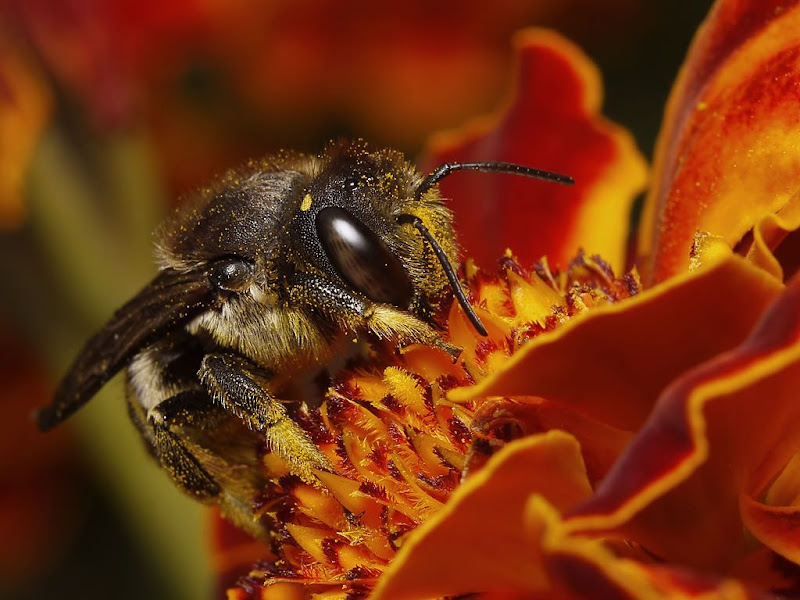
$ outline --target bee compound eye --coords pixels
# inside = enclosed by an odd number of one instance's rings
[[[214,286],[220,289],[230,291],[239,291],[245,288],[251,281],[253,273],[253,265],[248,261],[236,258],[225,258],[217,261],[213,264],[209,272],[209,279]]]
[[[327,207],[319,211],[316,217],[316,227],[319,238],[326,254],[341,278],[355,289],[376,302],[388,303],[403,308],[408,308],[413,297],[413,286],[406,271],[398,257],[394,255],[379,236],[360,220],[345,209],[337,207]]]

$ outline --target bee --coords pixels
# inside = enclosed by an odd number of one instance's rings
[[[258,537],[264,533],[253,517],[253,499],[264,482],[252,448],[260,443],[284,462],[290,473],[315,486],[315,471],[334,468],[296,420],[306,401],[291,401],[291,384],[304,375],[330,363],[353,338],[375,337],[401,345],[420,343],[440,348],[456,359],[460,351],[444,339],[435,317],[454,296],[479,334],[487,334],[461,286],[455,268],[459,256],[450,213],[439,193],[437,182],[457,170],[498,171],[570,184],[570,177],[522,166],[497,162],[446,163],[424,177],[397,151],[374,149],[360,141],[333,143],[319,156],[282,153],[230,172],[183,204],[157,233],[158,274],[86,343],[56,390],[53,403],[37,412],[37,424],[44,432],[58,425],[91,399],[119,370],[126,369],[128,411],[153,456],[181,490],[200,501],[218,504],[225,515]]]

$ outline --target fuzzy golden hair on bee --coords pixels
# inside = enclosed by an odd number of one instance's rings
[[[332,467],[295,418],[310,400],[292,394],[298,379],[331,367],[354,338],[365,345],[381,339],[397,345],[427,344],[456,357],[460,350],[447,341],[437,319],[455,298],[479,333],[486,334],[458,279],[459,252],[451,214],[438,191],[437,182],[458,170],[495,171],[571,184],[566,176],[506,163],[450,163],[424,177],[401,153],[356,142],[333,142],[319,156],[282,152],[231,171],[189,197],[157,232],[158,275],[111,317],[105,326],[84,345],[57,390],[52,404],[40,410],[37,423],[44,431],[57,425],[85,404],[118,370],[127,370],[128,410],[150,451],[178,487],[199,500],[218,504],[224,513],[255,535],[265,535],[259,520],[249,513],[259,481],[231,476],[253,464],[257,446],[262,446],[285,463],[288,472],[311,485],[319,485],[315,474]]]

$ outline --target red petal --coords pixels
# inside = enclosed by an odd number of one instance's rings
[[[214,565],[216,573],[216,584],[220,592],[230,589],[239,578],[247,575],[254,565],[260,561],[271,559],[272,555],[267,545],[262,541],[255,540],[243,531],[221,516],[218,510],[214,509],[210,513],[210,526],[212,537],[212,549],[214,553]],[[216,596],[221,597],[222,593]]]
[[[0,369],[2,417],[0,424],[0,527],[3,541],[0,545],[0,580],[5,591],[18,588],[23,596],[26,583],[37,578],[65,547],[65,542],[74,534],[76,525],[80,520],[80,509],[76,454],[69,431],[62,429],[43,435],[36,427],[31,416],[36,407],[43,405],[52,393],[44,370],[34,354],[2,325],[0,329]]]
[[[498,174],[456,174],[441,183],[442,194],[454,200],[455,221],[467,254],[483,266],[491,265],[509,246],[524,264],[531,264],[546,254],[552,265],[566,266],[582,245],[589,253],[599,253],[617,269],[622,267],[631,200],[644,184],[645,166],[627,132],[600,117],[601,83],[597,69],[579,49],[554,33],[529,29],[517,38],[518,65],[517,88],[508,106],[496,117],[476,121],[464,129],[439,136],[431,146],[430,166],[453,161],[508,161],[572,175],[577,185],[570,187]]]

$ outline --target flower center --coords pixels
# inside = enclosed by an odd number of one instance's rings
[[[261,583],[296,582],[323,591],[330,585],[356,593],[368,591],[411,531],[441,509],[462,480],[480,469],[490,455],[509,441],[534,432],[513,410],[513,399],[457,403],[448,399],[447,392],[454,387],[468,386],[498,371],[528,340],[557,328],[561,323],[596,306],[616,302],[638,293],[640,285],[635,271],[617,279],[602,258],[579,255],[565,271],[553,272],[544,259],[529,273],[509,254],[501,260],[499,269],[491,275],[467,264],[466,277],[472,303],[488,332],[488,338],[477,335],[457,303],[453,305],[447,318],[447,340],[464,349],[456,363],[439,349],[419,344],[399,350],[378,347],[369,362],[340,374],[319,408],[305,410],[296,418],[336,469],[335,473],[318,472],[320,485],[315,487],[293,477],[275,455],[265,454],[263,464],[269,481],[256,511],[271,523],[275,559],[253,570],[247,580]]]

